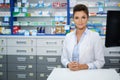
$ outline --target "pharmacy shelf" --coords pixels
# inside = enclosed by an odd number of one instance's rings
[[[40,0],[25,0],[30,3],[26,3],[22,0],[8,0],[11,2],[8,4],[2,4],[2,6],[0,6],[0,10],[3,10],[1,11],[0,12],[0,26],[3,26],[1,27],[7,26],[7,29],[10,29],[11,32],[10,35],[14,35],[13,33],[14,29],[13,31],[14,26],[20,26],[21,28],[25,27],[25,29],[27,28],[28,30],[30,26],[30,30],[32,25],[32,29],[36,29],[37,25],[38,27],[40,26],[47,27],[52,26],[50,27],[63,26],[67,25],[71,26],[72,19],[71,19],[72,17],[71,10],[74,8],[70,6],[72,1],[73,2],[76,1],[76,4],[81,2],[87,4],[89,9],[93,11],[90,11],[91,15],[90,13],[90,19],[91,23],[93,19],[93,22],[96,18],[96,21],[99,20],[97,21],[101,20],[100,23],[103,20],[105,21],[103,22],[105,22],[107,15],[107,10],[120,10],[120,1],[118,0],[112,0],[106,3],[106,1],[105,0],[99,1],[93,0],[93,4],[92,2],[89,3],[88,1],[90,0],[83,1],[85,0],[69,0],[63,1],[65,0],[58,1],[54,0],[50,1],[52,0],[47,1],[45,0],[44,7],[40,2],[40,5],[38,5],[38,1]],[[65,12],[66,10],[66,14],[61,16],[66,19],[66,20],[64,25],[58,24],[57,25],[53,22],[55,22],[55,16],[56,18],[55,12],[57,12],[58,11],[62,12],[61,11]],[[51,12],[46,16],[47,15],[37,15],[33,13],[37,13],[33,11],[37,11],[38,10],[44,10],[42,11],[47,10]],[[98,3],[97,4],[100,2],[100,3],[104,3],[104,8],[105,12],[101,13],[98,12],[99,6],[94,4]],[[57,3],[54,6],[58,4],[62,3],[62,7],[53,7],[53,3],[51,2]],[[9,22],[5,23],[7,22],[2,21],[6,16],[9,17]],[[102,27],[105,27],[105,23],[102,23],[98,25],[98,23],[97,26],[102,25]],[[25,9],[25,11],[27,10],[27,12],[26,12],[22,12],[22,9]],[[18,9],[19,12],[15,12],[15,9]],[[92,25],[97,25],[95,23],[91,24]],[[3,13],[5,12],[3,11],[9,11],[7,12]],[[37,19],[41,19],[41,21],[40,21]],[[94,15],[95,12],[96,15]],[[24,21],[23,22],[23,23],[20,22]],[[31,22],[32,20],[33,24]],[[61,14],[60,12],[59,14]],[[38,20],[38,22],[36,21]],[[25,3],[22,3],[23,2]],[[20,6],[21,5],[23,6]],[[93,13],[93,16],[92,14]],[[39,23],[40,22],[42,23]],[[43,23],[44,22],[46,23]]]

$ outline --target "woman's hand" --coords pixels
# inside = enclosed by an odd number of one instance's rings
[[[80,64],[76,62],[71,62],[69,63],[68,64],[68,68],[73,71],[83,70],[84,69],[88,69],[88,65],[86,64]]]
[[[79,64],[76,62],[71,62],[68,64],[68,68],[73,71],[77,71],[79,68]]]

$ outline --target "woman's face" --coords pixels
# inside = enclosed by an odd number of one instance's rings
[[[82,29],[86,28],[86,23],[87,25],[88,18],[87,14],[83,11],[76,11],[73,18],[75,24],[77,29],[81,30]]]

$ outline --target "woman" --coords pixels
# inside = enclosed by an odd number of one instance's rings
[[[64,66],[69,68],[69,69],[74,71],[86,69],[94,69],[101,68],[104,64],[105,63],[104,58],[104,50],[103,50],[104,48],[102,44],[101,39],[98,33],[96,32],[95,32],[88,30],[86,25],[89,17],[89,13],[88,9],[85,5],[81,4],[76,5],[73,9],[73,20],[75,24],[76,29],[72,32],[68,33],[65,38],[63,49],[63,54],[61,56],[61,61]]]

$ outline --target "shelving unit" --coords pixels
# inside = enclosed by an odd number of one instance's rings
[[[17,0],[14,4],[13,18],[14,18],[13,26],[18,28],[20,28],[19,31],[13,29],[13,34],[19,34],[27,32],[29,32],[31,36],[32,34],[33,33],[37,34],[36,33],[40,34],[38,33],[50,34],[54,34],[54,31],[58,31],[56,30],[55,30],[57,25],[58,26],[61,27],[65,25],[67,20],[66,21],[67,17],[67,1],[61,0],[63,1],[59,1],[51,0],[53,1],[44,0],[38,1],[40,0],[33,0],[35,1],[31,0],[21,1]],[[61,34],[65,34],[65,32],[61,30],[55,33]]]
[[[119,0],[100,0],[102,1],[95,0],[91,1],[89,0],[83,1],[85,0],[69,0],[71,1],[70,4],[70,16],[69,17],[71,18],[70,25],[72,25],[71,28],[74,28],[74,23],[71,17],[72,17],[73,8],[75,4],[79,3],[84,4],[87,6],[88,6],[89,12],[89,18],[88,25],[87,25],[90,30],[91,28],[91,30],[99,32],[99,33],[101,36],[105,36],[106,28],[106,21],[107,11],[110,10],[120,10]]]
[[[10,13],[10,1],[8,0],[3,1],[5,0],[1,0],[0,3],[0,34],[3,34],[1,33],[6,34],[10,34],[11,30],[10,32],[10,16],[11,18]]]
[[[51,28],[51,30],[47,29],[46,31],[47,35],[49,32],[49,34],[53,34],[56,28],[56,26],[58,26],[65,27],[63,26],[67,24],[67,1],[62,0],[58,1],[54,0],[50,1],[52,0],[47,1],[49,0],[33,0],[35,1],[31,0],[2,0],[0,4],[0,6],[1,4],[3,9],[3,4],[6,9],[6,5],[4,5],[5,1],[9,1],[9,15],[5,15],[8,13],[6,12],[4,13],[5,8],[4,10],[0,9],[0,11],[3,11],[0,14],[2,15],[1,17],[5,16],[5,18],[8,17],[10,17],[9,22],[9,33],[3,33],[3,32],[2,28],[1,31],[0,35],[7,34],[12,35],[16,34],[18,35],[22,33],[25,33],[25,31],[31,33],[30,31],[34,30],[35,32],[37,31],[37,27],[41,27],[42,29]],[[60,33],[59,31],[58,34],[65,34],[65,31],[62,32],[62,29]],[[0,18],[0,23],[3,24],[2,20]],[[46,32],[45,31],[41,31],[41,33],[45,33]],[[6,25],[5,23],[4,25]],[[54,31],[52,31],[53,29]],[[8,27],[8,24],[7,25]],[[22,29],[19,29],[20,28]],[[39,31],[38,32],[39,34]]]
[[[75,4],[81,3],[87,5],[89,9],[90,15],[88,26],[89,28],[100,33],[100,35],[105,35],[106,17],[107,10],[120,10],[120,4],[119,0],[107,0],[97,1],[95,0],[91,2],[89,0],[83,1],[85,0],[62,0],[58,1],[54,0],[34,0],[1,0],[0,6],[1,4],[0,11],[2,11],[0,14],[3,14],[0,19],[0,23],[2,27],[0,27],[1,31],[0,35],[4,34],[15,35],[32,35],[32,33],[34,33],[33,35],[44,33],[45,34],[66,34],[66,25],[70,27],[68,31],[69,33],[70,29],[70,28],[74,28],[74,25],[71,19],[72,12],[72,8],[73,8]],[[5,23],[4,20],[7,20]],[[4,29],[6,30],[3,30]]]

